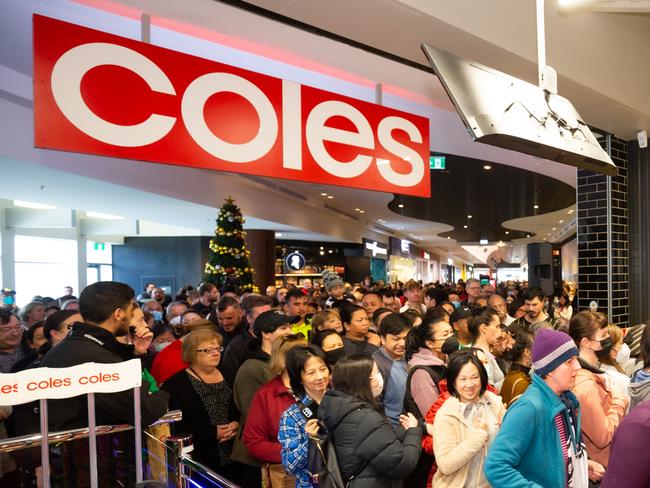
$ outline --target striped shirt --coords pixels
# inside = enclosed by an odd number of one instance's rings
[[[555,422],[560,438],[563,456],[564,465],[565,469],[566,474],[568,470],[568,463],[569,459],[568,450],[567,435],[562,413],[560,411],[555,417]]]

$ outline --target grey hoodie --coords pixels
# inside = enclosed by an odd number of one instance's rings
[[[629,388],[629,393],[631,398],[630,405],[630,411],[640,403],[646,400],[650,399],[650,373],[641,370],[637,370],[632,376],[632,381]]]

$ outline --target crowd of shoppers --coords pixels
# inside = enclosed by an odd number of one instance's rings
[[[527,286],[494,286],[471,279],[464,283],[423,285],[414,280],[398,286],[368,281],[352,287],[330,271],[318,282],[284,288],[269,287],[266,295],[243,293],[231,286],[220,290],[208,282],[173,298],[152,283],[137,299],[131,286],[115,282],[98,282],[83,290],[78,299],[67,292],[63,301],[37,297],[21,310],[0,308],[0,372],[7,373],[42,366],[63,367],[90,362],[114,363],[139,357],[143,365],[142,424],[151,424],[169,409],[181,410],[183,419],[172,425],[172,433],[193,435],[195,459],[211,470],[244,487],[317,487],[310,463],[311,439],[326,434],[334,446],[342,479],[352,487],[626,487],[650,487],[645,440],[650,413],[650,331],[634,330],[634,348],[626,333],[600,313],[577,310],[571,290],[563,290],[555,300]],[[56,430],[82,427],[88,423],[85,396],[49,402],[50,428]],[[0,485],[36,487],[39,468],[37,458],[3,455]],[[38,414],[34,404],[0,409],[0,436],[15,436],[38,432]],[[96,407],[99,424],[133,423],[132,392],[97,395]],[[53,448],[53,476],[80,477],[89,453],[81,448]],[[119,471],[109,455],[99,458],[99,469],[117,483],[128,484],[130,474]],[[126,452],[134,448],[112,442]],[[72,458],[77,469],[66,469]]]

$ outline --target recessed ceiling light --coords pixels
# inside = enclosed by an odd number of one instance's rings
[[[328,253],[332,254],[333,252],[334,251],[330,249],[329,251],[328,249]]]
[[[335,197],[331,195],[328,195],[327,197],[328,199],[332,199]]]
[[[379,222],[385,222],[385,220],[383,219],[378,219]]]
[[[485,170],[491,170],[492,168],[492,166],[490,165],[484,165],[483,168]]]
[[[554,227],[550,230],[555,231],[556,229],[556,227]]]
[[[533,208],[535,209],[539,209],[539,205],[534,205]]]
[[[451,237],[449,236],[447,236],[447,239],[451,239]]]
[[[357,212],[361,210],[359,208],[355,208],[355,212],[356,210]]]
[[[470,219],[472,218],[472,215],[467,215],[467,218]]]
[[[404,205],[402,204],[398,204],[399,209],[400,208],[404,208]]]
[[[363,210],[358,211],[362,214],[366,212]]]
[[[35,209],[43,209],[41,210],[50,209],[56,209],[56,206],[51,205],[25,201],[19,200],[13,200],[13,205],[16,207]]]
[[[564,221],[564,219],[562,219],[557,222],[560,224],[562,224]]]
[[[548,239],[545,237],[542,239],[545,241]]]
[[[566,213],[571,214],[575,211],[572,209],[570,210]]]
[[[528,238],[530,238],[530,235],[528,234],[525,236]]]
[[[505,231],[506,236],[508,233],[509,235],[509,231]]]
[[[319,253],[320,255],[324,255],[325,253],[322,249]]]
[[[551,233],[547,233],[547,236],[551,236]]]
[[[464,225],[463,228],[466,229],[469,227],[466,225]]]
[[[321,196],[327,196],[328,194],[324,192],[323,193],[322,191]]]

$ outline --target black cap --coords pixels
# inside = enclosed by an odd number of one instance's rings
[[[287,324],[294,324],[300,322],[300,316],[289,316],[275,310],[272,310],[263,312],[256,318],[253,326],[255,334],[259,338],[262,332],[271,333],[275,331],[279,326]]]
[[[467,318],[471,316],[471,307],[466,305],[462,304],[454,310],[450,317],[450,321],[452,325],[460,320]]]

